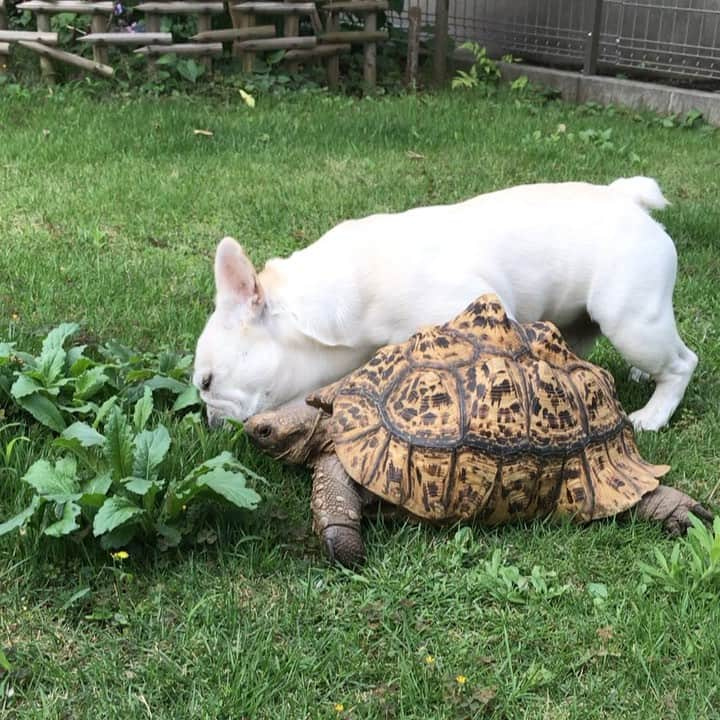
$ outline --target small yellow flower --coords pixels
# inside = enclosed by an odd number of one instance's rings
[[[341,703],[336,703],[334,707],[335,711],[338,713],[342,713],[344,710],[345,709],[343,704]]]
[[[462,675],[457,675],[455,679],[456,679],[457,684],[462,686],[462,685],[466,684],[467,680],[466,676]]]
[[[11,315],[11,317],[12,321],[17,322],[20,318],[19,314],[15,312],[14,311]]]
[[[427,665],[431,665],[434,664],[435,660],[434,656],[429,654],[427,655],[426,655],[424,660]]]
[[[111,556],[113,559],[122,561],[127,559],[130,555],[125,551],[117,551],[119,552],[111,553]]]

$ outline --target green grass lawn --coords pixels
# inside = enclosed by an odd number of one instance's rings
[[[310,528],[309,477],[258,456],[241,440],[232,450],[269,480],[256,486],[264,500],[258,512],[215,518],[216,542],[164,553],[147,549],[120,563],[88,543],[53,540],[29,530],[0,539],[0,641],[14,669],[0,675],[0,718],[302,719],[329,718],[708,718],[720,717],[720,608],[717,582],[692,592],[663,583],[646,586],[639,564],[674,548],[658,527],[632,521],[600,522],[584,528],[539,524],[493,530],[437,529],[377,523],[367,526],[368,564],[358,575],[327,566]],[[522,182],[573,180],[607,181],[636,174],[656,176],[672,205],[659,217],[676,241],[680,258],[676,305],[681,334],[701,360],[684,402],[668,430],[640,437],[641,449],[651,462],[673,464],[666,481],[712,504],[718,501],[720,449],[720,134],[663,127],[648,118],[577,109],[565,104],[519,105],[511,95],[449,94],[362,101],[317,95],[277,101],[261,98],[256,109],[221,101],[120,99],[101,102],[62,92],[54,97],[0,95],[0,337],[36,351],[46,330],[63,321],[79,321],[89,337],[118,340],[147,350],[191,350],[213,302],[212,257],[217,239],[228,233],[242,241],[255,263],[303,247],[344,218],[455,200]],[[54,455],[43,435],[29,428],[34,445],[22,444],[8,466],[0,465],[0,521],[24,507],[29,496],[20,478],[39,454]],[[592,358],[612,370],[627,409],[643,405],[652,389],[627,382],[628,367],[608,345],[599,346]],[[231,445],[231,432],[205,436],[193,441],[216,452]],[[506,587],[514,569],[533,582]],[[488,564],[497,549],[502,571]],[[10,438],[12,430],[0,432],[0,450]]]

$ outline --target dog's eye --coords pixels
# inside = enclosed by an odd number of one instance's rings
[[[201,390],[204,391],[208,391],[210,387],[213,379],[212,374],[203,377],[201,383]]]

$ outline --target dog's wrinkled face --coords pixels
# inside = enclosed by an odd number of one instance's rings
[[[277,405],[287,399],[283,381],[283,347],[273,335],[267,315],[264,293],[253,267],[237,242],[230,238],[224,238],[219,244],[215,258],[216,306],[197,343],[193,381],[207,407],[208,422],[212,426],[219,426],[226,418],[243,421],[255,413]]]

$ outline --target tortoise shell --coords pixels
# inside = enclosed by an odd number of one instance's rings
[[[557,514],[583,521],[614,515],[635,505],[643,495],[655,489],[668,467],[648,464],[639,455],[631,425],[619,403],[611,375],[573,354],[554,325],[543,321],[521,325],[508,317],[498,297],[485,294],[449,323],[420,331],[404,343],[382,347],[367,364],[347,377],[334,398],[332,428],[338,457],[349,475],[371,492],[421,518],[437,521],[452,521],[476,516],[488,525]]]

